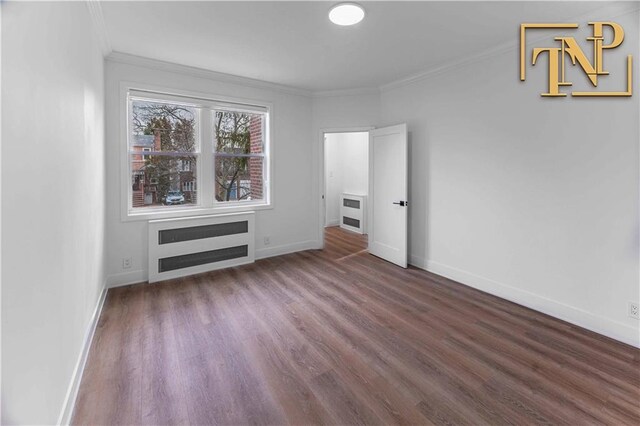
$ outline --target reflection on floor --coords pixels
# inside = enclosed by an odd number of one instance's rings
[[[327,259],[336,260],[346,258],[350,256],[365,252],[367,247],[367,236],[350,231],[335,226],[325,228],[325,249],[322,255]]]
[[[109,290],[80,388],[73,424],[191,424],[195,425],[428,424],[492,425],[511,424],[640,424],[640,350],[415,268],[403,269],[365,253],[366,238],[334,227],[326,230],[326,249],[302,252],[257,261],[253,264],[151,285],[143,284]]]

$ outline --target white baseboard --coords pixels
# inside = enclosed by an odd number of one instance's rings
[[[147,282],[148,275],[146,270],[136,270],[115,274],[110,275],[107,277],[106,286],[108,288],[112,288],[117,287],[144,282]]]
[[[411,265],[421,269],[428,270],[427,267],[427,261],[422,258],[417,256],[411,255],[409,255],[408,263]]]
[[[453,280],[460,283],[554,317],[633,346],[640,347],[640,330],[604,317],[596,315],[578,308],[555,301],[539,295],[449,266],[433,261],[423,259],[416,256],[411,256],[410,263],[417,267]]]
[[[95,331],[103,308],[107,293],[106,280],[105,280],[88,328],[86,331],[81,350],[63,403],[62,409],[57,422],[58,425],[68,425],[70,424],[82,377]]]
[[[325,225],[325,227],[329,227],[338,226],[340,225],[340,223],[339,219],[334,219],[336,220],[329,220]]]
[[[297,243],[263,248],[255,251],[255,260],[301,251],[313,249],[320,249],[321,247],[320,243],[315,240],[310,240]],[[109,275],[106,281],[106,288],[112,288],[146,282],[148,278],[147,270],[135,270],[126,272]]]
[[[300,251],[315,249],[319,249],[322,247],[320,242],[314,240],[310,240],[297,243],[290,244],[263,248],[256,250],[255,256],[256,260],[271,257],[287,254]]]

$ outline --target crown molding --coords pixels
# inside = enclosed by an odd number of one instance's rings
[[[312,91],[312,97],[316,98],[335,97],[347,96],[370,95],[377,95],[381,92],[379,87],[360,87],[362,88],[347,89],[343,89],[320,91]]]
[[[380,86],[380,92],[384,92],[395,89],[422,81],[437,75],[442,74],[455,69],[464,67],[491,57],[499,55],[513,50],[518,46],[518,42],[511,41],[481,52],[475,55],[459,60],[451,61],[439,66],[430,68],[424,71],[409,76]]]
[[[442,65],[436,66],[415,74],[384,84],[379,87],[381,93],[419,82],[440,74],[470,65],[483,60],[513,51],[519,48],[519,41],[511,41],[489,49],[481,51],[477,54],[469,57],[448,62]],[[627,14],[636,12],[640,10],[640,2],[625,2],[621,3],[611,3],[596,9],[588,13],[569,19],[564,20],[583,23],[592,20],[593,15],[607,11],[614,15],[608,15],[607,19],[614,19]],[[538,37],[529,41],[532,42],[545,39],[547,37]]]
[[[162,71],[176,73],[186,75],[249,87],[280,92],[293,95],[310,97],[312,92],[307,90],[245,77],[213,71],[205,69],[154,59],[139,56],[116,51],[112,51],[106,58],[107,61],[111,62],[144,67]]]
[[[318,98],[348,96],[379,94],[381,90],[377,87],[366,87],[351,89],[344,89],[321,91],[313,91],[245,77],[213,71],[211,70],[154,59],[126,53],[115,51],[111,51],[106,57],[107,61],[111,62],[143,67],[163,71],[186,75],[228,83],[268,90],[276,91],[299,96]]]
[[[86,0],[85,3],[87,6],[91,20],[99,42],[102,52],[105,57],[111,53],[112,49],[106,28],[106,26],[102,10],[100,0]]]

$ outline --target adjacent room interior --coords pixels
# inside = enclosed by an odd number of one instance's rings
[[[1,417],[2,424],[193,425],[437,424],[472,425],[535,424],[640,425],[640,42],[640,2],[511,1],[324,2],[90,1],[67,2],[1,2]]]
[[[323,219],[325,244],[328,238],[341,238],[351,243],[366,242],[366,231],[367,215],[366,202],[369,189],[369,160],[368,156],[369,148],[369,131],[352,131],[350,132],[329,132],[323,133],[324,166],[321,179],[325,182],[323,190],[325,211]]]

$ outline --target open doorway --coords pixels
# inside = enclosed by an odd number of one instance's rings
[[[325,132],[323,136],[324,180],[324,243],[325,251],[338,257],[342,257],[361,252],[367,248],[367,199],[369,188],[369,131],[344,131],[342,132]]]

